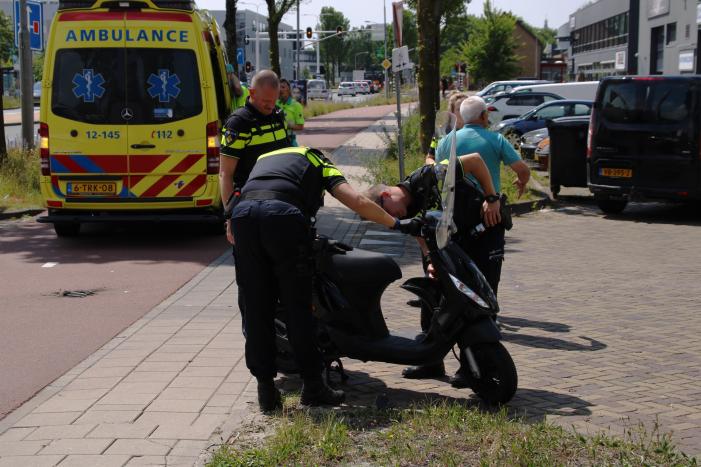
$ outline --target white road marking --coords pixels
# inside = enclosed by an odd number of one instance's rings
[[[45,263],[40,267],[45,268],[52,268],[58,265],[60,263],[54,262],[49,262]]]

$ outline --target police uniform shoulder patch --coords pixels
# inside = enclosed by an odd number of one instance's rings
[[[223,133],[224,137],[227,144],[231,144],[235,141],[238,134],[236,131],[229,128],[224,128]]]

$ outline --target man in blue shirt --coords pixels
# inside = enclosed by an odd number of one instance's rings
[[[502,163],[514,171],[518,177],[514,183],[517,188],[519,197],[525,192],[530,176],[530,170],[507,140],[501,134],[487,130],[489,123],[489,115],[486,104],[483,99],[477,96],[471,96],[463,101],[460,106],[461,119],[466,123],[463,128],[457,129],[457,155],[479,153],[488,168],[494,188],[498,194],[501,190],[500,169]],[[500,224],[489,228],[480,236],[476,238],[467,237],[460,245],[472,259],[485,277],[496,295],[498,290],[504,253],[504,227]],[[418,378],[440,376],[444,371],[442,364],[430,368],[422,366],[407,368],[404,372],[404,376],[410,378]],[[451,138],[445,137],[440,141],[436,150],[435,161],[439,162],[449,157]],[[461,364],[461,368],[451,380],[451,384],[456,387],[468,387],[468,382],[464,375],[463,368],[467,371],[467,366]],[[465,175],[481,188],[479,183],[470,173]]]

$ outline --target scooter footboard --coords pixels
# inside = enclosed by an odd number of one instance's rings
[[[441,361],[452,347],[451,343],[427,339],[423,341],[419,341],[399,336],[390,335],[379,339],[370,339],[345,333],[336,329],[328,329],[331,339],[338,348],[342,355],[364,361],[377,361],[396,364],[417,365],[433,362]]]
[[[501,342],[502,338],[501,333],[494,322],[490,317],[485,317],[481,319],[470,323],[466,325],[461,333],[458,337],[458,342],[464,347],[477,344]]]

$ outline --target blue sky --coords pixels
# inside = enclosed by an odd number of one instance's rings
[[[522,17],[533,26],[541,27],[547,17],[550,27],[555,28],[568,21],[569,15],[584,4],[587,0],[492,0],[496,7],[503,10],[509,10]],[[301,27],[312,26],[317,20],[312,15],[318,14],[323,6],[331,6],[343,12],[350,20],[352,26],[358,26],[363,25],[365,21],[376,22],[383,22],[382,2],[377,0],[348,0],[342,1],[320,0],[301,0],[300,13],[301,11],[300,23]],[[255,5],[259,6],[258,10],[261,14],[267,11],[264,0],[240,0],[240,8],[256,10]],[[196,0],[201,7],[209,9],[224,9],[225,0]],[[468,11],[473,14],[481,14],[483,7],[483,0],[473,0],[468,6]],[[284,18],[284,22],[294,25],[296,21],[295,13],[291,13]],[[391,0],[386,0],[388,12],[388,21],[391,21]]]

